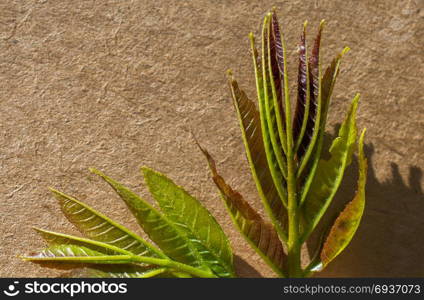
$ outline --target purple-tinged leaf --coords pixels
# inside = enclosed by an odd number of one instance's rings
[[[313,158],[308,169],[309,171],[302,190],[301,203],[303,203],[309,190],[311,182],[314,177],[321,154],[322,151],[323,139],[329,106],[330,104],[332,94],[340,68],[341,59],[343,55],[349,51],[349,47],[343,48],[343,50],[332,62],[326,70],[322,79],[322,105],[320,121],[320,126],[318,138],[315,147],[313,154]]]
[[[264,28],[263,33],[263,63],[267,65],[263,70],[264,77],[263,77],[265,93],[264,94],[265,114],[268,125],[268,130],[272,147],[273,154],[278,163],[279,171],[284,177],[287,178],[286,145],[287,144],[284,125],[285,119],[284,119],[283,96],[283,75],[280,71],[279,67],[279,63],[277,58],[275,37],[273,31],[275,29],[272,21],[276,18],[273,12],[268,23],[264,24],[267,28]]]
[[[217,172],[216,165],[214,160],[209,153],[198,144],[199,147],[207,159],[215,183],[220,191],[221,195],[233,221],[240,232],[246,240],[264,260],[275,272],[282,276],[286,275],[283,270],[286,259],[284,248],[280,240],[277,232],[271,224],[263,220],[261,216],[256,212],[242,196],[239,192],[233,190]]]
[[[282,37],[280,31],[278,20],[277,16],[275,11],[273,11],[271,21],[270,47],[271,57],[271,67],[274,80],[275,88],[277,99],[278,106],[277,107],[279,113],[277,117],[279,117],[278,122],[281,127],[281,131],[284,132],[285,116],[283,103],[284,93],[284,75],[285,71],[284,50],[282,43]],[[280,137],[282,143],[284,148],[284,137]]]
[[[306,167],[313,152],[319,135],[320,130],[322,130],[321,125],[322,96],[321,75],[321,70],[319,52],[322,32],[325,22],[321,21],[317,35],[314,44],[311,57],[309,58],[308,67],[309,77],[308,75],[309,85],[308,85],[310,99],[308,108],[309,112],[305,112],[303,122],[302,131],[298,141],[300,143],[297,152],[298,159],[301,159],[298,171],[298,176],[300,176]]]
[[[306,39],[306,30],[307,22],[304,23],[303,31],[301,37],[301,41],[299,45],[299,54],[298,77],[298,92],[296,105],[294,117],[293,122],[293,138],[295,142],[295,146],[297,150],[297,155],[299,158],[303,156],[305,149],[301,143],[303,142],[309,115],[310,111],[310,95],[311,97],[310,88],[310,75],[308,63],[308,59]]]
[[[283,240],[286,240],[287,232],[287,213],[274,183],[267,160],[262,133],[260,117],[255,105],[247,96],[244,91],[240,89],[237,82],[234,78],[230,77],[229,82],[230,87],[241,130],[247,158],[251,169],[252,175],[263,204],[268,215],[276,226],[278,232]]]

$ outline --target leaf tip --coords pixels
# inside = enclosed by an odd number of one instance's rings
[[[360,99],[361,94],[360,93],[356,93],[354,99],[354,101],[359,101]]]
[[[351,50],[350,47],[346,46],[346,48],[345,46],[341,53],[342,56],[349,52]]]
[[[31,261],[32,260],[31,257],[26,256],[22,255],[16,255],[16,257],[24,261]]]
[[[58,196],[62,196],[62,193],[54,188],[52,187],[48,187],[49,191],[53,193],[53,194]]]
[[[46,231],[42,229],[35,226],[30,227],[35,231],[39,233],[42,232]]]
[[[365,135],[365,134],[367,130],[367,128],[363,128],[363,129],[360,136],[360,142],[363,142]]]
[[[365,160],[364,148],[364,144],[365,134],[367,129],[365,128],[364,128],[361,133],[359,139],[358,143],[359,147],[359,157],[361,161]]]
[[[226,72],[227,75],[229,80],[232,80],[233,76],[233,72],[232,69],[228,69]]]
[[[153,169],[147,166],[142,166],[140,169],[144,177],[146,177],[150,174],[155,173],[158,173],[153,170]]]
[[[88,168],[90,172],[99,176],[104,177],[104,173],[103,173],[99,170],[96,169],[92,167]]]

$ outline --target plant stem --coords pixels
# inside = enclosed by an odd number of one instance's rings
[[[185,264],[170,260],[166,259],[152,258],[151,257],[133,256],[133,259],[138,262],[158,265],[175,269],[179,271],[185,272],[200,278],[217,278],[217,276],[212,273],[208,271],[202,270]]]
[[[287,244],[288,248],[288,273],[289,277],[302,277],[301,267],[299,235],[299,223],[298,206],[296,186],[296,174],[294,156],[294,147],[292,125],[290,98],[286,88],[285,95],[285,108],[286,106],[285,115],[286,124],[287,146],[287,170],[288,174],[287,178],[288,210],[288,240]],[[284,64],[284,77],[285,87],[288,87],[287,64]],[[283,52],[284,61],[287,61],[286,56],[286,51]],[[286,50],[284,38],[282,41],[284,50],[285,48]]]
[[[288,188],[288,225],[289,229],[288,238],[288,257],[289,277],[301,277],[300,245],[299,240],[299,223],[298,206],[296,194],[295,173],[294,167],[294,163],[292,150],[292,145],[290,145],[288,156],[288,178],[287,182]]]

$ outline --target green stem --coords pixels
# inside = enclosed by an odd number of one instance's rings
[[[172,260],[166,259],[149,257],[133,255],[117,255],[111,256],[106,255],[102,256],[74,257],[20,257],[24,260],[35,262],[38,261],[43,261],[47,262],[52,261],[63,262],[86,263],[99,263],[103,262],[106,264],[139,263],[150,264],[170,268],[179,271],[183,272],[202,278],[218,278],[212,272],[203,270],[181,263]]]
[[[296,175],[294,155],[293,134],[291,120],[291,106],[289,94],[285,92],[285,117],[286,125],[287,147],[287,169],[288,173],[287,180],[288,206],[288,240],[287,244],[288,248],[288,273],[289,277],[302,277],[300,255],[299,230],[299,223],[298,206],[296,186]],[[285,84],[288,85],[287,72],[287,63],[284,66],[284,76]],[[284,60],[286,62],[286,51],[283,52]],[[285,48],[286,50],[284,38],[282,41],[284,50]]]
[[[298,206],[296,194],[296,181],[294,167],[294,162],[292,149],[292,145],[290,145],[287,157],[288,159],[288,178],[287,182],[288,190],[288,225],[289,229],[288,238],[288,257],[289,277],[301,277],[301,268],[300,249],[301,244],[299,241],[299,221]]]
[[[133,258],[134,260],[142,263],[153,264],[157,265],[171,268],[191,274],[197,277],[204,278],[217,278],[217,276],[210,272],[199,269],[185,264],[170,260],[166,259],[153,258],[149,257],[135,256]]]

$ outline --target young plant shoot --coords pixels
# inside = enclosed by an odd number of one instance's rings
[[[228,73],[231,93],[241,129],[244,144],[252,175],[265,210],[271,222],[264,220],[243,198],[241,194],[231,188],[218,173],[214,160],[205,149],[200,148],[206,156],[216,184],[235,224],[246,240],[274,271],[281,277],[305,277],[323,269],[348,245],[358,227],[364,210],[367,164],[363,149],[365,129],[360,135],[358,146],[359,176],[356,196],[346,206],[328,230],[328,234],[317,250],[318,255],[312,258],[305,267],[301,260],[301,248],[311,235],[332,201],[339,187],[346,169],[351,162],[356,148],[357,133],[356,118],[359,96],[355,96],[336,137],[329,148],[330,159],[322,158],[325,127],[332,93],[338,75],[342,56],[350,49],[346,47],[338,54],[323,74],[321,70],[320,46],[322,33],[325,23],[321,21],[310,55],[306,39],[307,21],[304,24],[299,47],[298,82],[296,106],[292,115],[287,66],[287,52],[284,38],[281,32],[275,10],[265,15],[260,43],[262,52],[258,52],[253,34],[249,34],[257,92],[257,106],[238,85],[231,72]]]
[[[224,277],[234,277],[233,258],[228,239],[215,219],[201,203],[164,175],[143,166],[142,172],[151,193],[159,206],[160,210],[154,207],[127,188],[96,169],[89,169],[106,181],[123,200],[153,244],[80,201],[56,190],[50,189],[59,202],[65,216],[86,238],[68,235],[40,229],[36,229],[48,244],[47,248],[33,255],[24,257],[23,259],[53,267],[68,266],[78,269],[72,276],[109,277],[131,277],[138,278],[161,277],[201,277],[205,278]]]
[[[355,96],[336,137],[329,149],[329,159],[322,158],[325,127],[332,93],[339,71],[341,58],[349,49],[343,49],[322,75],[320,45],[324,22],[320,24],[310,55],[306,41],[306,21],[303,28],[299,49],[297,101],[293,116],[289,91],[285,42],[280,30],[275,10],[265,15],[261,38],[261,55],[257,50],[253,34],[249,34],[256,83],[258,107],[241,89],[229,71],[229,85],[240,125],[247,157],[255,184],[270,222],[253,209],[241,194],[231,188],[218,173],[214,160],[206,150],[198,145],[207,158],[215,182],[233,221],[248,243],[280,277],[305,277],[323,269],[348,245],[358,227],[364,210],[367,164],[363,149],[365,129],[360,135],[358,145],[359,177],[356,195],[338,216],[317,250],[318,255],[306,263],[301,261],[301,247],[310,238],[336,194],[347,166],[351,163],[357,142],[356,113],[360,95]],[[79,237],[36,228],[48,244],[47,248],[23,259],[47,266],[75,268],[74,276],[119,277],[147,278],[152,277],[235,277],[232,252],[227,237],[215,219],[201,203],[167,177],[144,166],[142,172],[148,187],[159,208],[154,207],[126,187],[97,170],[89,169],[110,185],[125,203],[149,238],[150,242],[80,201],[59,191],[51,189],[66,217],[85,237]]]

